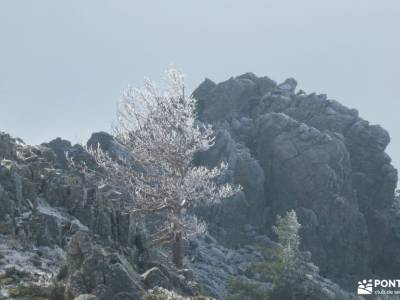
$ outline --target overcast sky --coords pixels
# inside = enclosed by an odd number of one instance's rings
[[[206,77],[218,82],[249,71],[261,76],[265,75],[279,82],[289,77],[297,78],[300,88],[308,92],[326,93],[330,99],[335,99],[350,107],[358,109],[361,116],[373,123],[379,123],[390,132],[392,140],[388,150],[396,166],[400,167],[400,134],[398,130],[400,63],[400,0],[290,0],[233,1],[229,0],[144,0],[140,1],[128,0],[0,0],[0,129],[34,144],[50,140],[58,136],[80,142],[86,141],[91,132],[102,130],[109,131],[121,90],[129,84],[140,85],[145,76],[157,79],[170,62],[187,73],[189,85],[192,90]]]

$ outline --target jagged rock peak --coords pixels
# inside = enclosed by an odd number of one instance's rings
[[[286,91],[293,92],[294,92],[297,86],[297,82],[296,80],[292,78],[288,78],[282,83],[278,85],[279,88]]]
[[[393,275],[400,267],[400,263],[387,263],[383,266],[377,262],[385,261],[386,254],[391,252],[393,262],[397,261],[393,256],[393,244],[400,246],[400,239],[394,234],[393,227],[400,227],[400,222],[395,220],[391,212],[397,180],[397,171],[391,164],[391,158],[384,152],[390,140],[389,133],[379,125],[373,125],[360,117],[357,110],[349,108],[323,94],[299,92],[295,93],[297,82],[292,77],[278,85],[268,77],[258,77],[250,72],[217,84],[202,85],[193,93],[199,102],[199,116],[201,120],[213,124],[219,132],[214,148],[203,156],[203,162],[226,160],[233,162],[233,178],[244,186],[245,197],[230,204],[208,217],[215,226],[210,225],[218,239],[228,244],[247,243],[245,229],[248,224],[259,233],[267,233],[277,214],[282,214],[289,209],[295,209],[303,226],[303,247],[312,252],[314,261],[320,267],[323,274],[344,284],[351,281],[347,276],[364,276],[368,274]],[[240,174],[246,169],[261,172],[263,180],[257,186],[247,187],[242,178],[254,178]],[[238,149],[244,149],[250,154],[250,158],[244,158]]]

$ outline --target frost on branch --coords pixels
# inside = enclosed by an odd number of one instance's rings
[[[158,244],[163,243],[176,242],[195,233],[201,233],[205,231],[205,226],[189,213],[191,207],[212,203],[231,196],[240,191],[241,187],[229,184],[218,185],[215,180],[227,171],[228,165],[224,163],[212,169],[201,166],[197,167],[192,164],[195,153],[209,149],[214,144],[214,133],[211,127],[200,123],[196,117],[196,100],[190,95],[185,94],[184,76],[176,70],[171,68],[166,73],[167,89],[159,90],[153,82],[147,79],[142,89],[128,88],[124,93],[119,107],[117,121],[114,127],[116,140],[127,149],[130,155],[117,161],[112,160],[107,154],[99,149],[91,150],[97,162],[107,173],[108,180],[118,186],[123,186],[132,196],[133,200],[130,207],[132,212],[139,213],[157,215],[160,222],[159,230],[152,233],[152,240]]]
[[[297,216],[294,210],[290,210],[284,217],[278,215],[276,224],[273,228],[274,233],[278,236],[278,240],[282,247],[282,260],[287,268],[293,267],[296,263],[296,259],[298,258],[300,241],[299,230],[301,226],[297,220]]]

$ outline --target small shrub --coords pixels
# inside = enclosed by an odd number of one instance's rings
[[[279,244],[274,248],[270,248],[260,247],[260,251],[263,254],[264,260],[260,262],[254,263],[249,267],[248,271],[259,278],[260,283],[254,282],[245,282],[236,278],[233,279],[229,282],[228,295],[227,299],[232,300],[244,299],[249,300],[268,299],[272,297],[273,291],[283,289],[287,286],[289,281],[293,280],[292,276],[297,276],[300,272],[302,261],[301,255],[299,249],[300,241],[299,230],[301,226],[298,222],[296,213],[292,210],[283,217],[278,216],[276,224],[273,229],[278,238]],[[262,282],[272,282],[273,286],[272,290],[265,291],[262,287]]]

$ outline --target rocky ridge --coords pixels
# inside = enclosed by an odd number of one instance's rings
[[[140,221],[120,208],[129,196],[100,182],[93,182],[68,167],[65,151],[76,160],[94,166],[94,161],[84,148],[59,138],[38,146],[30,146],[2,132],[0,137],[0,299],[140,299],[149,289],[156,293],[168,290],[190,297],[205,294],[222,300],[226,295],[227,283],[233,277],[252,282],[258,280],[247,273],[248,264],[263,259],[257,249],[260,244],[273,247],[271,228],[277,215],[294,208],[302,225],[302,248],[309,252],[312,263],[305,281],[292,286],[298,298],[306,295],[311,299],[354,299],[352,295],[342,290],[334,281],[350,291],[355,291],[355,282],[367,276],[397,277],[400,264],[396,254],[400,241],[400,213],[393,204],[397,173],[384,150],[391,139],[385,130],[360,118],[356,110],[347,108],[323,95],[296,92],[296,81],[290,78],[281,84],[249,73],[218,84],[206,79],[193,94],[199,101],[198,113],[201,120],[213,124],[218,133],[215,146],[206,153],[199,154],[195,163],[212,166],[225,159],[231,165],[227,180],[235,181],[244,187],[244,193],[219,205],[196,210],[208,223],[210,235],[190,241],[184,270],[177,270],[169,264],[163,252],[148,248],[145,234]],[[124,154],[124,149],[106,133],[95,133],[88,142],[89,146],[100,146],[116,158]],[[270,283],[264,283],[267,290],[271,288]]]
[[[197,286],[169,264],[162,264],[158,253],[153,253],[146,247],[146,238],[134,217],[120,208],[126,196],[104,184],[90,181],[75,170],[68,168],[65,159],[65,151],[77,161],[83,160],[88,164],[93,163],[89,154],[79,145],[72,146],[68,141],[57,139],[49,143],[38,146],[29,146],[1,132],[0,137],[0,225],[0,299],[59,299],[72,300],[81,295],[94,295],[98,300],[121,299],[140,299],[147,289],[162,286],[189,295],[195,295]]]

